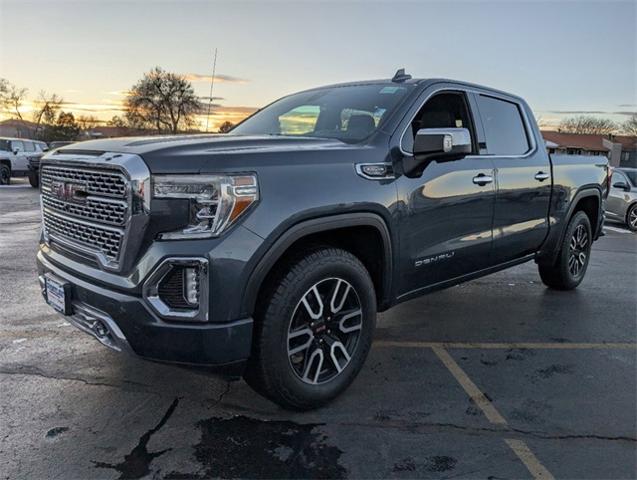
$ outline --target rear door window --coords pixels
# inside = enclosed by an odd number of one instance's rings
[[[35,150],[35,148],[33,142],[24,142],[25,150],[27,152],[34,152]]]
[[[518,104],[484,95],[478,95],[477,99],[481,117],[485,132],[488,152],[493,155],[507,156],[522,155],[529,151],[530,147],[528,137]]]

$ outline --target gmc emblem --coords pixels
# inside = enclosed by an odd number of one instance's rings
[[[61,200],[68,202],[76,202],[81,203],[85,202],[88,194],[87,189],[87,185],[79,183],[55,181],[51,183],[51,191],[54,196]]]

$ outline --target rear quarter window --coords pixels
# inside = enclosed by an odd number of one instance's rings
[[[479,95],[477,99],[481,118],[484,126],[489,154],[506,156],[509,155],[521,155],[529,152],[530,146],[525,126],[521,114],[519,106],[511,102],[483,95]]]

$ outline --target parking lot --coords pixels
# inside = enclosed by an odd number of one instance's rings
[[[0,473],[3,478],[400,478],[635,478],[637,462],[637,236],[615,224],[595,245],[587,277],[575,292],[548,291],[540,281],[535,265],[530,263],[403,304],[379,316],[376,341],[363,371],[348,391],[325,409],[307,413],[289,413],[253,393],[244,382],[228,382],[201,372],[146,362],[110,351],[54,314],[40,296],[34,260],[40,225],[37,192],[19,179],[10,187],[0,187],[0,373]]]

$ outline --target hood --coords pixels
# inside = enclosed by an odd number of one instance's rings
[[[329,150],[333,151],[359,149],[359,145],[352,145],[333,139],[292,136],[247,136],[218,134],[220,135],[195,135],[140,137],[133,137],[86,141],[62,147],[47,155],[53,157],[57,154],[71,154],[127,153],[139,155],[143,158],[152,173],[196,173],[217,170],[231,170],[256,168],[266,162],[292,161],[306,157],[300,153]]]

